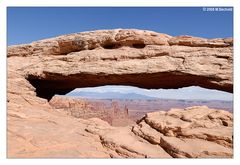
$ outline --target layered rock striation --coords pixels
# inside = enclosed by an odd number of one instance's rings
[[[60,36],[55,38],[43,40],[24,45],[12,46],[8,48],[9,66],[13,65],[17,70],[21,72],[24,76],[36,89],[38,96],[49,99],[55,94],[64,94],[78,87],[84,87],[104,85],[108,84],[123,85],[131,85],[150,89],[155,88],[177,88],[195,85],[207,88],[221,90],[229,92],[233,92],[232,77],[232,65],[233,41],[231,38],[223,39],[209,39],[187,36],[182,36],[174,37],[164,34],[148,31],[115,29],[117,30],[103,30],[91,32],[86,32]],[[18,67],[15,63],[19,63]]]

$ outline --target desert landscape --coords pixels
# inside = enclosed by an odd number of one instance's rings
[[[191,36],[173,36],[151,31],[135,29],[115,29],[111,30],[101,30],[69,34],[33,42],[28,44],[9,46],[7,52],[8,73],[7,88],[7,154],[9,158],[233,158],[233,107],[231,102],[192,100],[164,100],[160,99],[144,100],[111,100],[107,99],[97,100],[62,96],[77,88],[92,87],[104,85],[127,85],[150,89],[174,89],[191,86],[196,86],[233,93],[233,38],[225,38],[208,39]]]
[[[147,113],[151,112],[160,111],[167,111],[173,108],[183,109],[194,106],[206,106],[210,108],[220,109],[228,111],[232,113],[233,104],[232,101],[210,100],[184,100],[162,99],[151,99],[147,100],[143,98],[141,99],[98,99],[86,98],[72,97],[61,95],[55,95],[48,103],[54,108],[63,110],[73,117],[86,119],[93,118],[99,118],[107,122],[113,126],[125,126],[133,124],[137,122],[144,117]]]

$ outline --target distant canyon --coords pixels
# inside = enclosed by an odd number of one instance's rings
[[[124,98],[120,96],[119,97],[115,96],[114,99],[97,99],[93,96],[98,97],[98,95],[92,95],[95,93],[91,93],[91,97],[85,98],[81,97],[65,96],[57,95],[52,98],[49,103],[54,108],[62,109],[70,115],[78,118],[82,118],[87,119],[96,117],[108,122],[111,126],[125,126],[133,124],[150,112],[159,111],[168,111],[173,108],[177,108],[182,109],[189,107],[196,106],[206,106],[210,108],[226,110],[226,111],[233,112],[233,101],[213,100],[185,100],[181,99],[177,100],[173,99],[160,99],[148,97],[144,97],[143,95],[131,94],[131,99]],[[129,97],[129,94],[124,95]]]

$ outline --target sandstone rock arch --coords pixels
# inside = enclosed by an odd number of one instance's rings
[[[49,100],[54,94],[64,94],[76,88],[83,87],[90,87],[104,85],[131,85],[149,89],[154,88],[179,88],[193,85],[211,89],[216,89],[229,92],[233,92],[232,75],[232,48],[233,42],[231,38],[223,39],[209,39],[187,36],[183,36],[175,37],[150,31],[138,30],[129,30],[118,29],[114,30],[104,30],[72,34],[35,42],[31,44],[9,47],[8,52],[8,58],[24,57],[25,60],[30,59],[35,62],[30,65],[20,69],[24,72],[26,79],[36,88],[36,92],[38,96]]]

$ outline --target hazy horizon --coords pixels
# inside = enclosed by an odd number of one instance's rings
[[[231,93],[215,90],[203,88],[196,86],[187,87],[176,89],[145,89],[131,86],[113,85],[108,85],[104,86],[93,87],[83,88],[77,88],[65,95],[68,96],[77,96],[77,94],[81,95],[82,94],[78,92],[91,92],[96,93],[96,97],[98,97],[98,93],[106,94],[109,93],[115,92],[125,94],[129,94],[133,93],[150,97],[153,97],[163,99],[171,99],[198,100],[215,100],[232,101],[233,99],[233,94]]]

